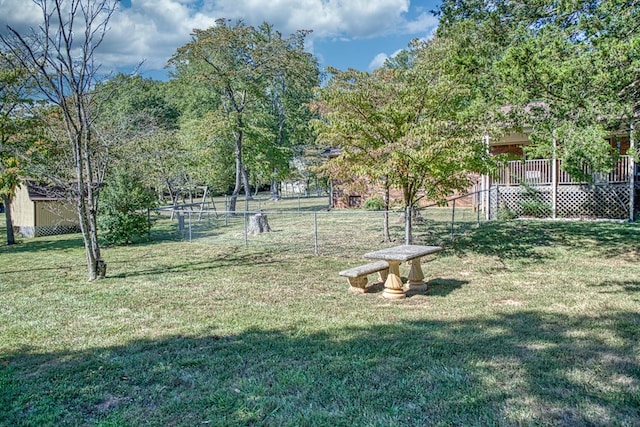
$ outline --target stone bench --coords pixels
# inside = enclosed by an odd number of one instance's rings
[[[359,292],[366,292],[366,288],[368,283],[367,279],[367,275],[378,272],[380,280],[384,282],[386,279],[388,274],[389,266],[388,262],[382,260],[351,268],[347,270],[341,271],[337,274],[341,276],[347,277],[352,291]]]

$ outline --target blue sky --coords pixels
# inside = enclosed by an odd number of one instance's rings
[[[331,66],[341,69],[353,68],[369,71],[377,67],[388,57],[407,46],[412,39],[429,37],[437,25],[437,20],[430,12],[440,4],[439,0],[151,0],[122,0],[120,7],[110,22],[110,30],[101,48],[99,59],[107,69],[130,70],[142,61],[141,74],[148,77],[159,78],[166,76],[165,63],[178,47],[189,41],[192,29],[211,27],[217,18],[242,19],[249,25],[258,25],[264,21],[271,23],[286,36],[300,29],[309,29],[314,31],[308,38],[307,49],[319,58],[321,67]],[[21,30],[38,26],[40,19],[39,11],[30,0],[0,0],[0,32],[8,25]]]

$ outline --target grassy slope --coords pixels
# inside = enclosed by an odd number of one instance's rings
[[[79,236],[26,240],[16,247],[0,247],[0,425],[426,425],[640,425],[640,227],[628,223],[487,223],[423,265],[431,290],[399,302],[387,302],[377,293],[353,296],[337,272],[358,258],[315,257],[281,249],[269,250],[168,241],[105,250],[109,279],[87,284]]]

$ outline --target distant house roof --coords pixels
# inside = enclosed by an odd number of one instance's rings
[[[330,158],[338,157],[341,153],[342,155],[342,150],[339,148],[330,147],[330,148],[325,149],[322,154],[327,157]]]
[[[30,201],[57,201],[65,199],[65,191],[63,187],[57,186],[53,186],[44,184],[31,180],[27,180],[26,183]]]

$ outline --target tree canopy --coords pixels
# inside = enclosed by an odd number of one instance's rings
[[[403,190],[405,206],[414,206],[423,197],[433,201],[442,201],[455,190],[465,189],[470,183],[470,172],[481,172],[486,170],[488,160],[482,138],[487,131],[487,124],[476,117],[475,121],[465,113],[473,104],[473,92],[466,74],[449,73],[447,58],[450,40],[437,38],[423,44],[416,43],[408,55],[412,60],[396,63],[389,63],[387,67],[369,73],[352,70],[345,71],[331,70],[333,75],[320,95],[319,109],[324,112],[324,120],[317,121],[320,142],[341,148],[342,154],[330,167],[334,176],[360,174]]]
[[[304,105],[311,97],[313,88],[318,84],[318,66],[316,60],[304,50],[305,30],[285,38],[266,23],[257,28],[238,22],[234,25],[225,20],[218,20],[215,26],[204,30],[194,30],[193,40],[180,48],[169,62],[175,69],[175,77],[181,81],[190,80],[207,85],[214,90],[219,102],[211,106],[206,114],[207,120],[215,124],[208,138],[210,147],[216,147],[213,152],[221,152],[233,142],[235,180],[230,209],[234,211],[237,197],[243,186],[246,194],[250,198],[249,176],[264,177],[287,168],[293,155],[292,147],[308,138],[307,124],[309,115]]]
[[[575,0],[567,2],[543,0],[532,3],[501,0],[491,2],[444,0],[439,12],[441,23],[437,36],[451,38],[463,32],[475,40],[474,49],[459,50],[451,54],[460,61],[477,68],[486,82],[484,95],[495,109],[506,108],[508,118],[517,128],[527,124],[533,127],[531,150],[537,155],[550,155],[555,141],[564,166],[573,175],[583,175],[585,171],[607,171],[611,166],[611,148],[602,137],[608,132],[625,129],[638,113],[638,96],[640,45],[638,21],[640,10],[636,2]]]
[[[332,69],[332,76],[326,87],[320,91],[318,106],[324,117],[316,122],[320,143],[341,149],[341,155],[326,166],[333,178],[348,179],[355,176],[366,177],[387,189],[391,187],[402,189],[405,207],[414,207],[422,198],[441,203],[456,190],[465,190],[470,186],[472,173],[486,172],[491,164],[483,139],[488,129],[487,117],[469,113],[474,107],[474,80],[466,73],[453,73],[449,59],[451,39],[435,38],[425,43],[416,43],[398,61],[388,62],[387,66],[370,73],[353,70],[343,71]]]
[[[17,66],[10,60],[10,56],[4,51],[0,51],[0,196],[5,208],[7,244],[11,245],[15,243],[10,205],[20,181],[26,174],[25,169],[27,165],[20,153],[27,150],[33,137],[37,124],[34,118],[26,108],[31,102],[28,96],[29,86],[28,73],[23,67]]]

